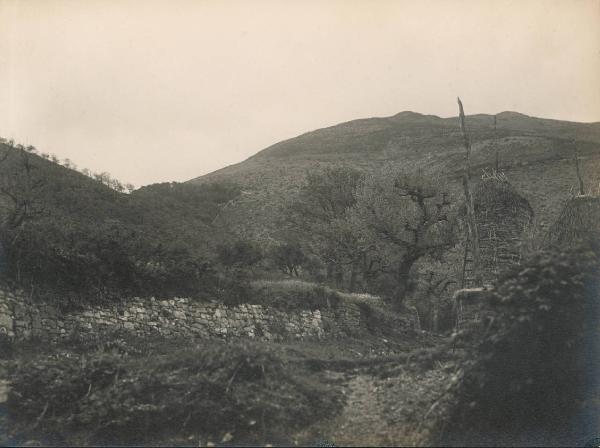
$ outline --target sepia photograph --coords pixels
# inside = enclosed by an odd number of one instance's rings
[[[600,446],[600,0],[0,0],[0,447],[78,446],[255,447]]]

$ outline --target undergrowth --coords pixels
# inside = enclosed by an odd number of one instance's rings
[[[252,286],[250,302],[276,308],[283,310],[316,310],[335,309],[343,299],[341,293],[321,285],[299,281],[266,281],[255,281]]]
[[[431,433],[436,435],[426,443],[448,445],[511,445],[564,446],[583,445],[598,429],[600,410],[600,382],[598,378],[600,363],[597,355],[600,342],[599,324],[600,316],[600,252],[584,249],[572,252],[549,251],[538,254],[500,280],[489,307],[489,319],[485,326],[473,326],[460,335],[467,347],[472,347],[439,407],[445,409]]]
[[[125,356],[99,351],[88,354],[73,352],[60,352],[17,363],[12,372],[12,387],[9,395],[8,409],[11,420],[22,432],[49,444],[140,444],[144,442],[203,435],[219,440],[225,434],[232,434],[235,438],[257,443],[285,438],[292,431],[338,411],[342,404],[337,394],[292,368],[270,349],[249,343],[229,344],[213,341],[205,345],[146,356]]]

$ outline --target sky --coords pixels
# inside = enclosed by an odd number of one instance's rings
[[[0,0],[0,135],[56,155],[96,172],[106,171],[122,181],[139,186],[155,182],[184,181],[243,160],[270,145],[305,132],[357,118],[388,116],[407,110],[444,117],[457,115],[456,96],[461,95],[467,113],[494,113],[511,110],[535,116],[587,122],[600,121],[600,0],[424,0],[370,1],[252,0],[159,1],[137,0]]]

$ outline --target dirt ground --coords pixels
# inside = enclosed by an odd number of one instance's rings
[[[347,397],[342,413],[329,421],[317,424],[294,437],[294,442],[300,445],[343,446],[414,446],[422,444],[427,436],[427,425],[424,425],[430,410],[436,401],[444,392],[452,376],[453,366],[448,363],[420,372],[410,369],[397,368],[391,376],[372,374],[376,364],[368,367],[357,368],[344,372],[327,371],[331,381],[341,385],[343,394]]]

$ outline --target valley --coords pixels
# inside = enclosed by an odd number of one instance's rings
[[[576,123],[530,117],[514,112],[464,117],[471,146],[469,187],[474,193],[472,219],[461,183],[465,164],[464,137],[455,119],[402,111],[393,117],[361,119],[311,132],[270,146],[245,161],[183,183],[169,182],[129,190],[106,173],[96,174],[54,161],[52,156],[4,139],[0,147],[0,267],[1,443],[10,445],[145,444],[193,446],[266,445],[352,446],[371,445],[476,445],[503,442],[562,444],[594,429],[598,395],[597,358],[586,356],[597,332],[598,229],[576,213],[578,201],[585,201],[592,215],[597,212],[600,180],[600,123]],[[572,234],[587,237],[556,240],[556,222],[571,212]],[[583,416],[564,431],[556,429],[574,415]],[[475,246],[468,230],[473,221],[480,234]],[[544,401],[548,390],[556,391],[551,402]],[[504,433],[490,436],[498,424]]]

